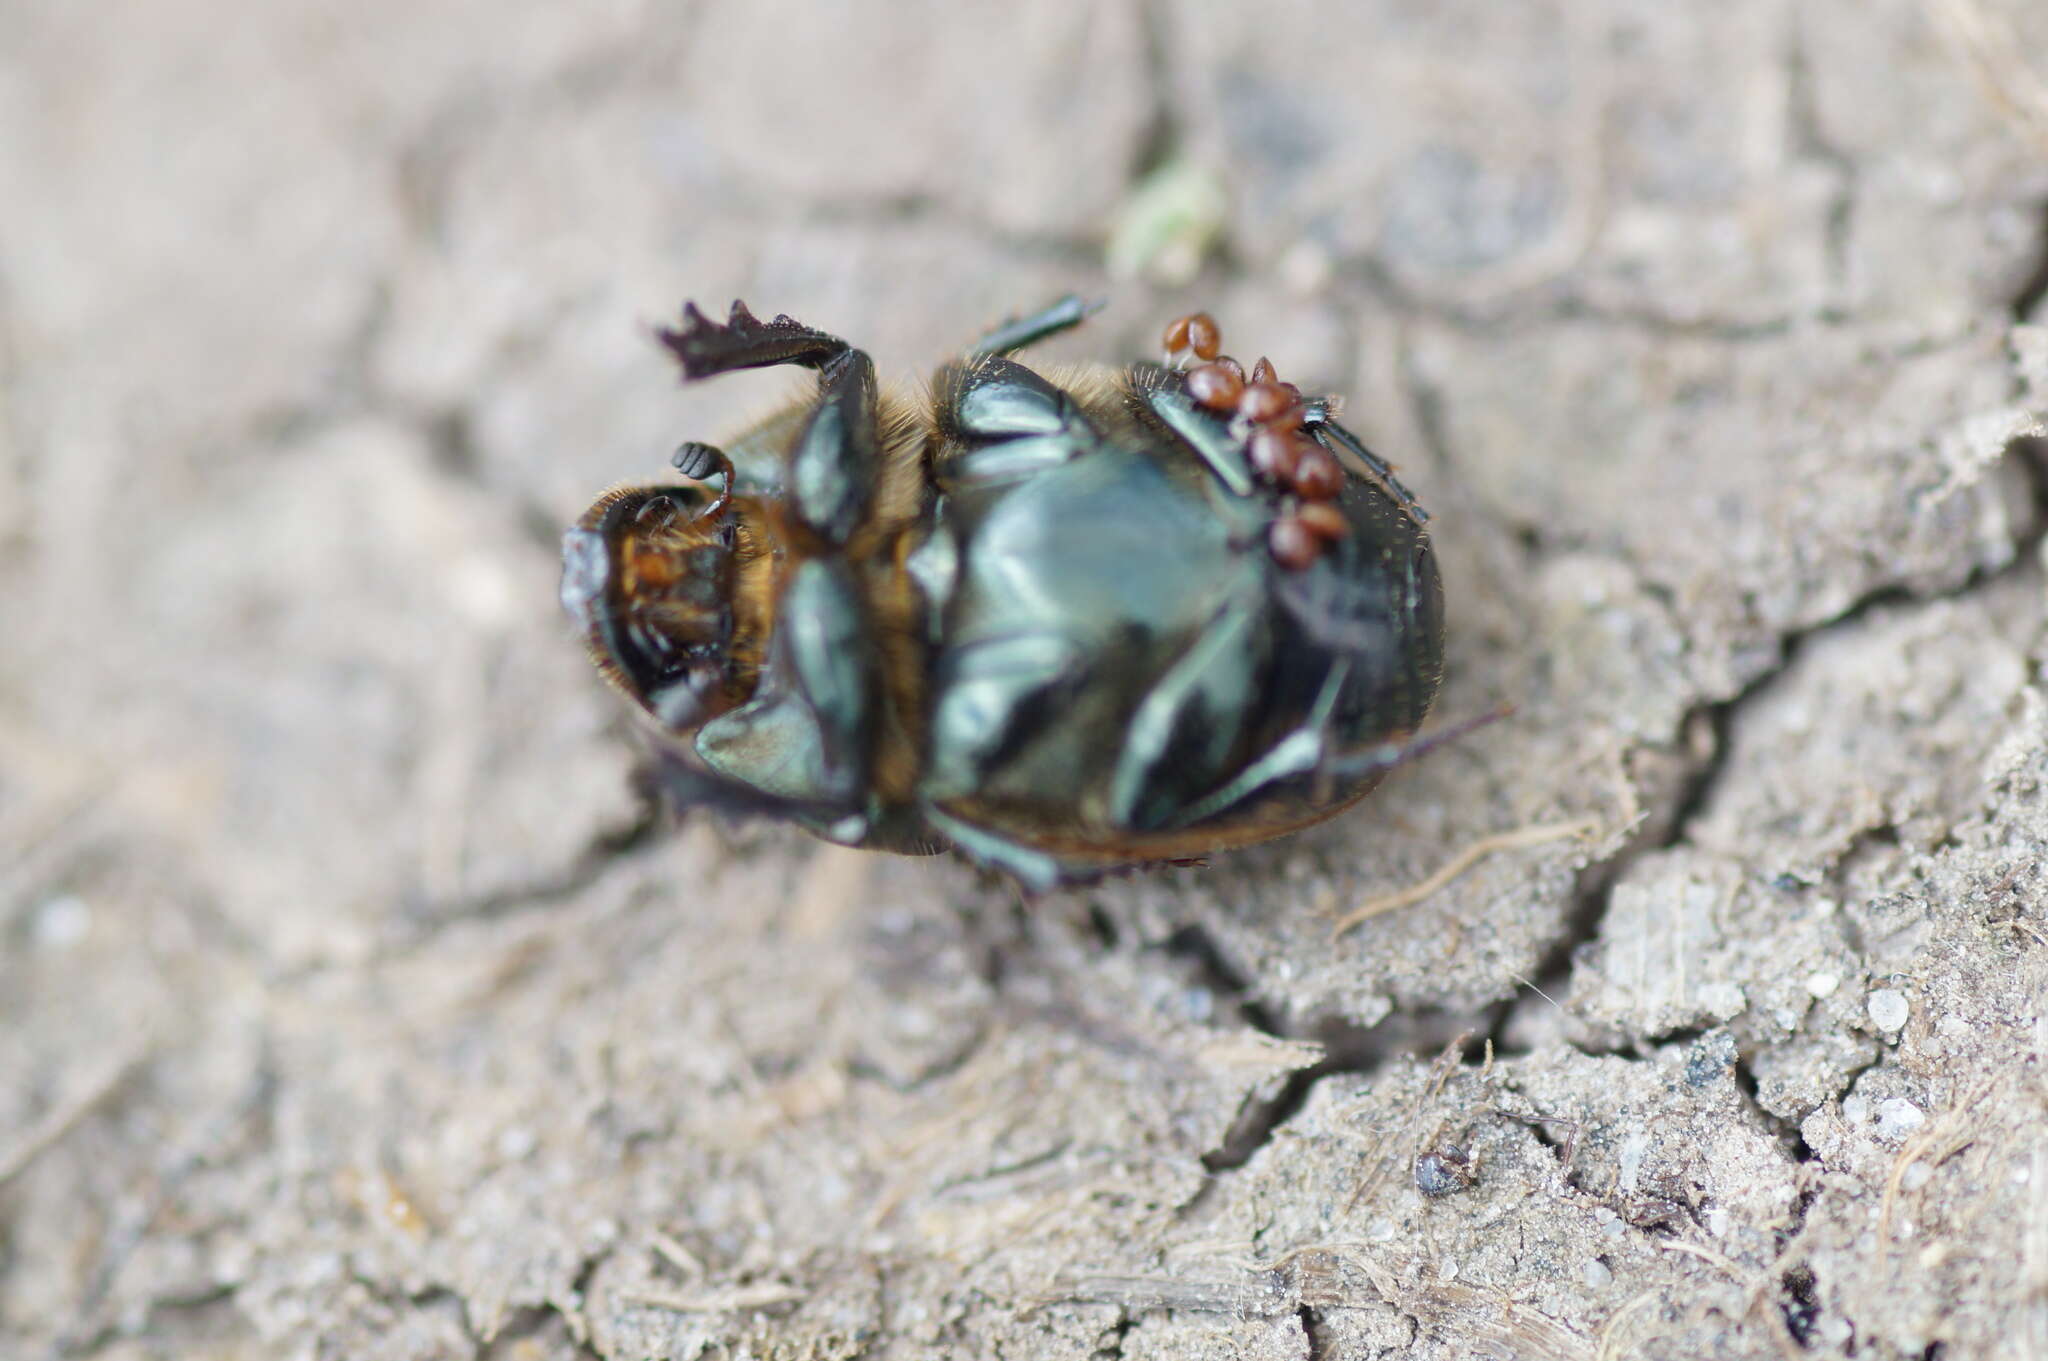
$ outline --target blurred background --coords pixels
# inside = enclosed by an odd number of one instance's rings
[[[1350,1355],[1839,1354],[1918,1356],[2036,1337],[2048,1202],[2014,1217],[2002,1247],[1928,1248],[2012,1188],[1970,1157],[2047,1169],[2032,1089],[1997,1076],[2034,1052],[2033,853],[2048,832],[2027,773],[2042,761],[2038,431],[2048,347],[2032,326],[2048,277],[2048,12],[2019,0],[1735,0],[1731,3],[912,3],[0,0],[0,1356],[709,1355],[780,1344],[793,1355]],[[685,300],[787,312],[852,339],[911,384],[991,323],[1075,290],[1110,304],[1050,358],[1150,356],[1165,318],[1205,307],[1236,351],[1328,392],[1434,512],[1451,613],[1450,719],[1512,701],[1520,716],[1398,776],[1367,808],[1287,843],[1034,906],[958,864],[841,856],[773,828],[674,827],[634,791],[630,734],[557,615],[557,535],[603,486],[660,472],[677,441],[728,432],[789,390],[773,373],[682,390],[649,334]],[[1342,910],[1415,883],[1481,837],[1575,827],[1490,856],[1418,906],[1333,937]],[[1892,1165],[1952,1107],[1987,1134],[1907,1211]],[[1484,1149],[1493,1178],[1439,1205],[1405,1171],[1431,1127]],[[1879,1195],[1924,1238],[1860,1257]],[[1569,1115],[1592,1133],[1560,1150],[1542,1121]]]

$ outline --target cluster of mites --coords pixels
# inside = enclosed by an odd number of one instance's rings
[[[1287,507],[1268,530],[1269,549],[1280,566],[1295,571],[1310,567],[1328,543],[1348,533],[1348,521],[1333,503],[1344,484],[1344,472],[1334,456],[1302,431],[1307,415],[1297,386],[1279,381],[1269,360],[1261,357],[1248,376],[1236,359],[1220,354],[1221,330],[1207,313],[1196,313],[1173,320],[1163,335],[1169,361],[1183,364],[1190,353],[1201,363],[1185,372],[1185,389],[1193,401],[1206,408],[1241,419],[1248,428],[1247,457],[1256,474],[1292,495]]]

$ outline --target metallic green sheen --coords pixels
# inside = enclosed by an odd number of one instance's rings
[[[962,488],[943,505],[939,516],[959,543],[959,580],[943,610],[943,643],[931,666],[934,688],[931,775],[919,792],[936,801],[972,794],[1050,821],[1081,821],[1103,827],[1141,825],[1125,814],[1156,797],[1161,761],[1173,746],[1169,733],[1148,732],[1149,756],[1135,757],[1116,788],[1127,733],[1157,684],[1200,647],[1220,618],[1241,615],[1264,595],[1265,554],[1237,546],[1259,536],[1263,515],[1217,486],[1201,466],[1171,449],[1110,446],[1017,480]],[[1212,660],[1207,690],[1242,701],[1251,696],[1267,657],[1255,646]],[[1223,779],[1222,744],[1212,740],[1187,753],[1173,776],[1198,783]]]
[[[843,562],[823,557],[798,564],[785,590],[773,656],[752,700],[705,723],[694,740],[697,752],[712,769],[778,799],[814,806],[859,806],[867,776],[867,740],[874,694],[874,654],[859,597]]]
[[[735,481],[801,525],[778,597],[765,665],[747,702],[696,727],[670,725],[680,757],[669,780],[680,796],[790,819],[836,841],[917,852],[950,845],[1038,890],[1122,864],[1263,839],[1327,816],[1411,756],[1442,676],[1442,591],[1422,512],[1385,464],[1308,400],[1302,430],[1347,469],[1334,506],[1346,525],[1307,565],[1281,566],[1267,545],[1275,519],[1295,513],[1293,495],[1256,478],[1246,456],[1247,426],[1192,402],[1179,371],[1139,363],[1066,390],[1006,353],[1079,322],[1089,309],[1073,297],[993,331],[981,347],[934,375],[930,423],[921,434],[929,498],[888,552],[849,563],[845,550],[867,523],[880,456],[874,371],[865,353],[783,316],[764,323],[737,305],[723,326],[687,308],[683,328],[663,335],[690,377],[790,362],[818,370],[817,395],[757,425],[731,447]],[[573,532],[565,542],[564,603],[616,657],[599,546]],[[914,788],[885,802],[871,782],[885,716],[915,747]],[[882,643],[865,601],[895,612],[903,588],[915,592],[909,638],[891,640],[890,701],[922,712],[883,714]],[[724,455],[712,450],[685,463],[699,475]]]

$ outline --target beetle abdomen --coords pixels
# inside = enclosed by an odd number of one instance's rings
[[[1113,446],[1015,481],[958,492],[942,511],[942,532],[955,536],[959,578],[943,608],[943,637],[933,663],[933,756],[922,794],[938,801],[972,794],[1048,825],[1118,827],[1109,754],[1121,751],[1149,693],[1190,652],[1227,606],[1259,596],[1260,561],[1240,553],[1195,476],[1162,450]],[[1248,697],[1265,659],[1249,651],[1232,659]],[[1220,766],[1231,743],[1212,743],[1211,765]],[[1216,715],[1218,726],[1242,720],[1240,711]]]
[[[1177,436],[1129,416],[1120,401],[1086,407],[1091,453],[1031,469],[978,447],[973,461],[1002,475],[968,480],[939,512],[957,567],[933,664],[932,753],[919,793],[950,816],[1072,859],[1157,859],[1270,835],[1323,818],[1372,787],[1379,770],[1332,775],[1320,758],[1289,771],[1287,742],[1311,726],[1327,733],[1326,756],[1412,730],[1428,710],[1440,671],[1438,584],[1420,524],[1377,485],[1353,482],[1339,504],[1354,531],[1306,569],[1287,569],[1260,548],[1273,512],[1265,495],[1229,486]]]

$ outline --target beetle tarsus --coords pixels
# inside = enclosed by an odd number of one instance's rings
[[[734,301],[726,324],[713,323],[693,302],[685,304],[680,328],[661,328],[656,335],[679,363],[687,381],[736,370],[790,364],[819,369],[851,348],[845,340],[804,325],[785,314],[778,314],[772,321],[762,322],[739,300]]]

